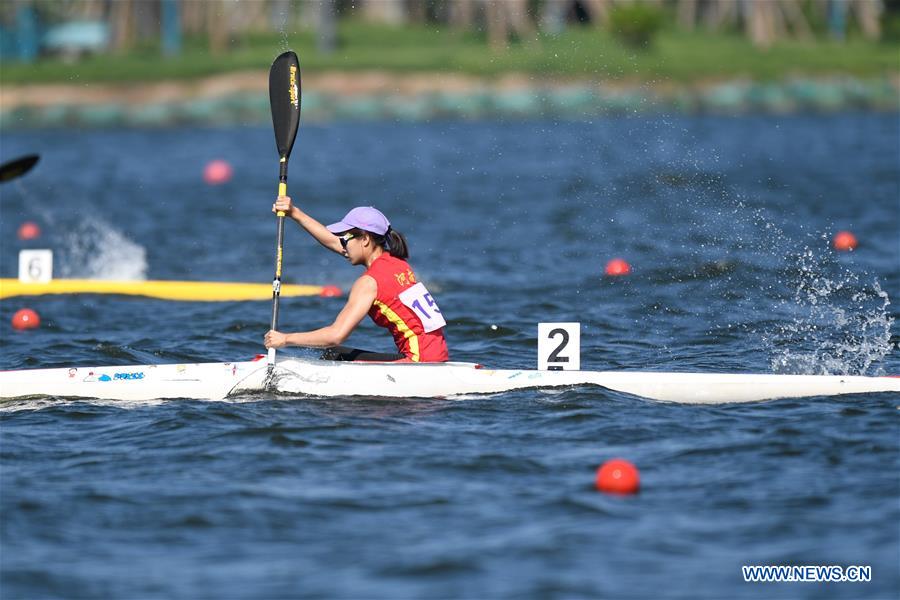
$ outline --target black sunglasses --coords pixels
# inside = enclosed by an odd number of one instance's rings
[[[359,234],[347,233],[340,237],[339,238],[340,244],[345,251],[347,250],[347,246],[349,241],[359,236],[357,235]]]

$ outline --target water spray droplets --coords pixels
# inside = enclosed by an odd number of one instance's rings
[[[60,268],[62,278],[102,279],[109,280],[146,280],[147,262],[146,249],[129,239],[107,222],[94,218],[78,224],[65,234],[62,241]]]
[[[791,313],[791,319],[781,323],[767,336],[773,351],[771,366],[775,372],[786,373],[854,375],[868,374],[872,365],[885,357],[894,348],[889,338],[893,319],[888,314],[889,298],[875,278],[869,285],[863,282],[860,275],[837,264],[833,259],[818,256],[807,247],[796,258],[798,268],[791,284],[794,288],[792,301],[782,301],[782,307]]]
[[[279,12],[278,16],[280,17],[279,31],[280,37],[280,52],[282,53],[290,50],[290,48],[287,31],[288,14],[290,10],[290,4],[283,6]]]

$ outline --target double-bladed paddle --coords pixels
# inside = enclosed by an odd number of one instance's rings
[[[276,144],[280,159],[278,196],[287,195],[287,182],[288,162],[298,129],[300,116],[301,82],[298,56],[292,51],[287,51],[277,57],[270,68],[269,81],[269,94]],[[277,240],[275,273],[273,281],[273,298],[271,330],[277,329],[282,269],[284,221],[285,213],[280,210],[277,214]],[[268,352],[268,363],[270,372],[275,362],[275,348],[270,348]]]
[[[39,155],[27,155],[0,165],[0,183],[6,182],[22,176],[32,169],[39,159]]]

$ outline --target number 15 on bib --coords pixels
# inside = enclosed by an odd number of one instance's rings
[[[538,323],[538,370],[580,370],[580,323],[573,322],[565,323]]]
[[[444,327],[446,323],[442,315],[440,310],[431,295],[422,283],[420,281],[398,295],[399,298],[402,303],[413,311],[421,321],[424,331],[428,333]]]

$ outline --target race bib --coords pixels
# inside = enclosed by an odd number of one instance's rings
[[[399,294],[399,298],[402,303],[413,311],[421,320],[423,328],[426,333],[434,331],[447,325],[435,301],[422,283],[419,282]]]

